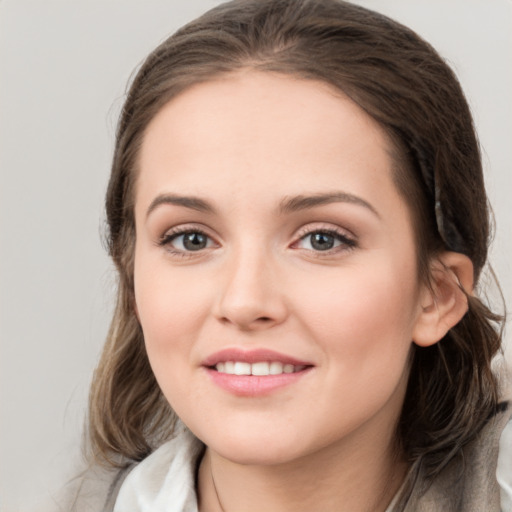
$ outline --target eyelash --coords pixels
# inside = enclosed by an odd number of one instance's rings
[[[292,248],[309,237],[316,234],[320,234],[330,236],[341,244],[337,246],[326,250],[316,250],[304,249],[314,253],[316,257],[332,256],[337,253],[352,250],[357,247],[356,239],[350,236],[345,232],[331,227],[327,228],[318,227],[313,229],[309,228],[304,228],[304,230],[299,233],[297,241],[292,244]]]
[[[205,237],[210,240],[213,238],[203,230],[199,228],[191,226],[192,227],[180,227],[174,228],[167,232],[160,238],[158,242],[158,246],[163,247],[174,256],[183,257],[185,258],[194,256],[194,252],[202,252],[201,250],[195,251],[183,251],[183,250],[174,248],[171,243],[179,237],[189,234],[196,234],[201,235]]]
[[[297,246],[300,242],[315,234],[320,234],[330,236],[340,243],[340,245],[326,250],[318,250],[304,249],[310,252],[314,253],[316,257],[330,256],[336,253],[351,250],[357,247],[357,243],[355,239],[349,236],[344,232],[331,228],[304,228],[298,235],[297,240],[291,244],[291,247]],[[192,257],[195,252],[200,253],[206,248],[197,251],[177,249],[170,244],[179,237],[189,234],[197,234],[205,237],[210,240],[214,240],[205,231],[199,228],[191,226],[192,227],[178,227],[166,232],[158,241],[158,246],[163,247],[174,256],[183,257]]]

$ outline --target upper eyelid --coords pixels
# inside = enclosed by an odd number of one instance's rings
[[[169,235],[178,235],[190,232],[198,232],[206,235],[214,239],[215,237],[213,236],[208,228],[198,224],[190,223],[192,224],[181,224],[165,229],[160,237],[161,238],[167,237]]]
[[[311,223],[304,226],[300,228],[295,236],[299,239],[316,232],[325,232],[334,233],[344,237],[352,240],[356,240],[356,235],[352,231],[330,223],[319,222],[317,223]]]

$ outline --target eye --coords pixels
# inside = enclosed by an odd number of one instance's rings
[[[300,238],[294,245],[297,248],[309,250],[317,252],[325,252],[335,250],[338,248],[343,249],[353,248],[356,244],[354,240],[343,234],[334,230],[316,230],[308,233]]]
[[[197,252],[214,246],[215,244],[209,236],[200,230],[181,230],[168,232],[161,238],[159,245],[168,247],[173,252]]]

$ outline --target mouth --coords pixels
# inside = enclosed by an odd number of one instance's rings
[[[260,396],[267,395],[280,388],[296,383],[315,366],[311,363],[269,350],[243,350],[238,349],[226,349],[211,355],[204,361],[202,365],[214,383],[225,391],[238,396]]]
[[[211,367],[211,369],[223,374],[240,376],[243,375],[264,376],[296,373],[302,371],[308,367],[308,365],[294,365],[288,363],[284,364],[278,361],[262,361],[251,363],[240,361],[226,361],[217,363],[214,367]]]

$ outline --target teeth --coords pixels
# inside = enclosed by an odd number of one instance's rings
[[[269,375],[269,363],[265,362],[259,362],[257,363],[253,363],[251,366],[251,374],[253,375],[264,376]]]
[[[250,363],[235,361],[228,361],[224,362],[219,362],[215,367],[218,372],[234,375],[247,375],[260,376],[277,375],[285,373],[292,373],[303,370],[305,366],[295,366],[291,364],[283,364],[275,361],[271,362],[262,362]]]
[[[251,365],[250,363],[240,362],[235,362],[234,365],[234,374],[237,375],[251,375]]]
[[[285,364],[283,368],[284,373],[293,373],[294,371],[294,366],[290,364]]]
[[[282,363],[278,362],[271,362],[269,366],[269,371],[270,375],[277,375],[283,373],[283,367]]]

